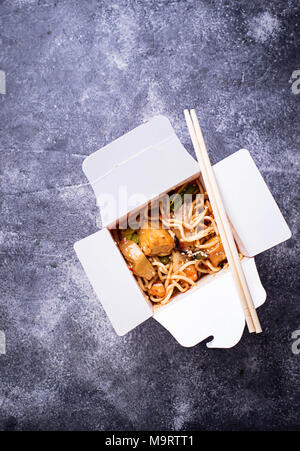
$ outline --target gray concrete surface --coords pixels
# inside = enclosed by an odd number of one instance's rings
[[[299,397],[300,356],[292,353],[292,332],[300,328],[298,269],[299,260],[298,211],[299,179],[296,171],[299,151],[299,111],[300,95],[292,91],[292,72],[300,68],[299,49],[299,8],[297,0],[260,1],[256,0],[140,1],[76,1],[0,0],[0,69],[6,73],[6,95],[0,95],[0,329],[6,334],[6,355],[0,355],[0,430],[48,430],[235,429],[300,429]],[[158,113],[168,116],[186,148],[193,152],[182,113],[186,106],[197,109],[213,161],[217,161],[242,147],[248,147],[294,233],[291,240],[257,257],[257,265],[269,298],[259,312],[264,331],[259,337],[245,333],[237,347],[227,350],[208,350],[204,343],[190,349],[181,348],[168,332],[151,319],[124,337],[117,337],[93,293],[73,250],[75,241],[97,230],[101,224],[94,197],[80,168],[84,157]]]

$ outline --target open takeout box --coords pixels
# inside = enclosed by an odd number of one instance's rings
[[[116,332],[122,336],[151,317],[163,325],[181,345],[188,347],[193,346],[208,337],[214,336],[207,346],[211,348],[228,348],[234,346],[241,338],[245,325],[244,315],[229,268],[201,278],[195,287],[185,293],[179,294],[167,305],[156,310],[142,292],[113,239],[110,231],[119,220],[140,209],[149,202],[188,180],[199,177],[199,166],[183,147],[166,116],[157,116],[86,158],[83,163],[83,169],[93,189],[101,212],[103,229],[75,243],[74,247],[80,261]],[[227,213],[240,250],[245,256],[242,262],[245,275],[255,306],[260,307],[267,297],[259,277],[253,256],[290,238],[291,233],[276,203],[248,151],[242,149],[213,166]]]

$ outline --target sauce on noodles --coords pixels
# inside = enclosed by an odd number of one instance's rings
[[[208,196],[199,179],[190,183],[182,185],[168,194],[167,203],[158,200],[155,228],[154,229],[147,218],[140,228],[113,229],[113,236],[123,255],[129,268],[133,273],[142,291],[152,302],[158,306],[167,304],[174,295],[185,292],[195,285],[198,280],[205,275],[219,272],[227,262]],[[147,212],[150,213],[150,207],[147,207]]]

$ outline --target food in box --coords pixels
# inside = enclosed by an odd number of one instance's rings
[[[176,296],[170,296],[170,302],[156,310],[150,295],[143,290],[134,276],[116,243],[122,236],[116,237],[114,230],[121,227],[131,217],[136,217],[151,202],[156,202],[163,195],[180,187],[196,184],[200,175],[197,163],[186,151],[178,139],[167,118],[159,115],[86,158],[83,169],[94,191],[101,213],[103,229],[75,243],[75,250],[90,281],[117,333],[123,335],[151,317],[164,326],[182,346],[193,346],[210,336],[214,337],[206,346],[224,348],[234,346],[241,338],[245,325],[244,316],[230,271],[225,268],[217,271],[204,277],[198,271],[194,286],[188,290],[176,289]],[[264,303],[266,295],[259,278],[253,256],[286,240],[292,235],[276,203],[248,151],[243,149],[220,161],[213,167],[233,233],[240,251],[244,255],[242,266],[256,308]],[[139,232],[144,251],[152,253],[152,248],[147,248],[149,239],[148,232]],[[155,259],[165,255],[145,256]],[[204,222],[204,228],[209,226],[209,220]]]

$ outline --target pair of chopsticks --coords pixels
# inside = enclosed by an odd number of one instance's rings
[[[235,243],[219,190],[213,169],[211,165],[201,129],[198,120],[195,110],[184,110],[185,118],[201,171],[216,221],[229,266],[237,289],[245,317],[249,332],[251,333],[255,332],[258,333],[262,332],[261,326],[255,308],[246,280]]]

